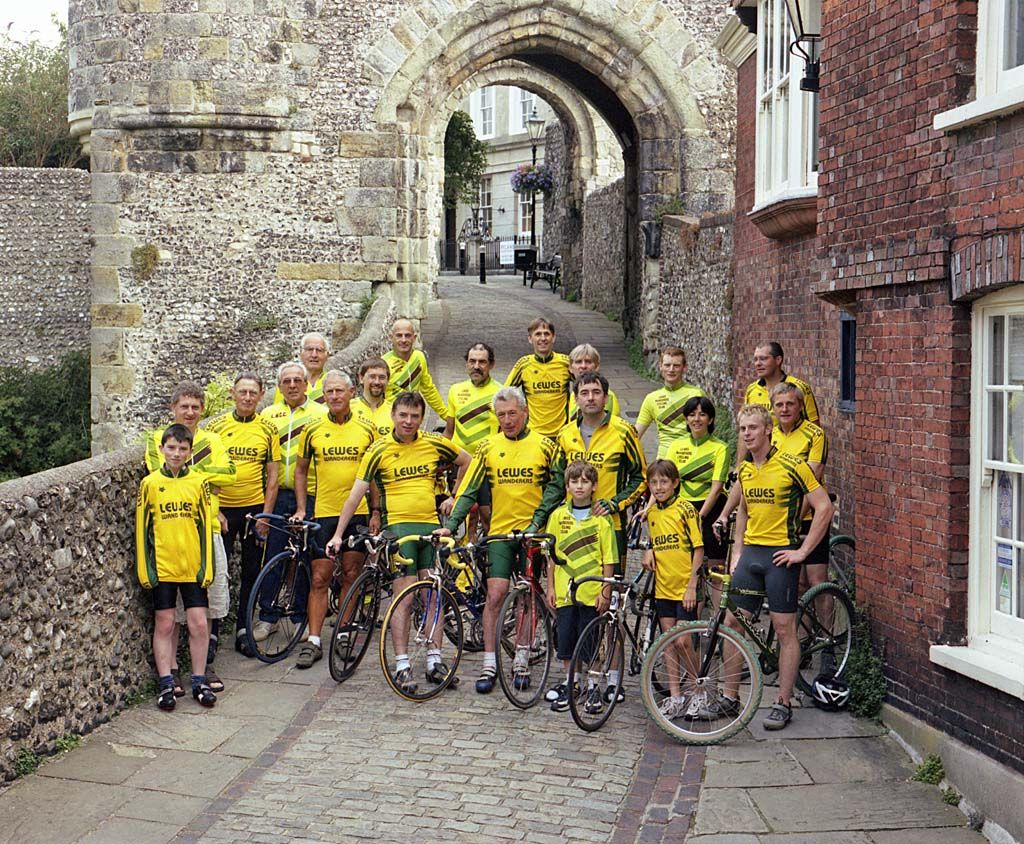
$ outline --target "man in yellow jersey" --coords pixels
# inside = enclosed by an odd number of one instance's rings
[[[570,370],[568,356],[554,351],[555,329],[553,324],[542,318],[537,318],[528,327],[528,340],[534,352],[516,361],[505,382],[506,386],[521,387],[528,403],[531,428],[539,434],[554,438],[568,421]]]
[[[575,392],[576,381],[583,373],[592,371],[596,372],[600,370],[600,354],[594,346],[585,343],[578,345],[569,353],[570,369],[573,380],[570,391],[569,404],[569,418],[574,417],[578,411],[578,407]],[[609,389],[606,409],[610,411],[613,416],[622,416],[618,398],[613,390]]]
[[[426,410],[423,397],[418,393],[406,391],[396,395],[392,406],[393,432],[373,444],[364,455],[350,493],[341,512],[335,532],[327,547],[328,554],[335,555],[340,552],[348,525],[373,484],[379,489],[382,524],[400,538],[429,535],[439,527],[434,495],[434,479],[440,464],[453,463],[458,467],[459,482],[470,462],[469,454],[444,437],[419,430]],[[400,606],[395,609],[393,631],[396,662],[394,679],[397,685],[412,692],[418,687],[411,670],[408,653],[410,606]],[[410,540],[400,543],[401,553],[412,561],[395,583],[395,595],[406,588],[433,565],[433,547],[429,541]],[[441,659],[441,642],[436,640],[427,652],[427,681],[437,684],[444,682],[451,670]],[[439,506],[443,515],[450,513],[454,502],[450,496]]]
[[[756,404],[771,409],[770,391],[776,384],[784,382],[794,384],[799,387],[803,395],[804,405],[803,410],[804,418],[813,423],[820,424],[818,408],[810,385],[783,370],[784,353],[780,344],[773,341],[759,346],[754,351],[753,364],[757,379],[749,384],[745,391],[744,404]]]
[[[174,423],[185,425],[194,437],[188,464],[199,472],[210,483],[212,512],[218,527],[213,536],[214,578],[208,590],[208,610],[210,634],[207,671],[209,685],[216,692],[223,691],[224,685],[213,669],[219,637],[221,619],[227,615],[229,603],[227,556],[222,534],[227,522],[219,507],[219,491],[236,483],[237,471],[218,434],[209,429],[199,429],[199,423],[205,404],[204,392],[198,384],[189,381],[179,383],[172,395],[171,408]],[[146,469],[151,472],[158,471],[163,464],[163,456],[159,447],[164,429],[159,429],[149,435],[146,451]],[[179,606],[178,621],[184,624],[185,616],[183,608]],[[176,690],[180,695],[184,691],[176,686]]]
[[[351,404],[352,410],[370,422],[375,428],[378,435],[383,437],[392,431],[391,403],[386,396],[390,372],[387,364],[382,358],[371,358],[362,363],[358,371],[358,379],[362,394],[352,399]]]
[[[287,517],[296,514],[306,519],[315,507],[316,468],[311,468],[307,482],[307,505],[305,513],[297,513],[295,489],[297,465],[302,435],[307,426],[328,413],[326,406],[309,399],[307,395],[308,379],[304,364],[298,361],[283,363],[277,370],[277,383],[283,399],[262,410],[260,416],[275,427],[280,447],[279,490],[273,513]],[[260,620],[254,625],[253,638],[260,643],[276,632],[280,619],[276,617],[270,595],[277,590],[279,584],[270,582],[271,578],[265,581],[266,601],[261,598]],[[267,539],[264,560],[269,561],[284,549],[287,538],[281,530],[271,530]],[[296,597],[300,603],[306,600],[307,595],[300,595]]]
[[[557,446],[553,441],[528,428],[527,401],[520,388],[503,386],[494,396],[493,406],[500,432],[489,437],[480,444],[457,494],[456,504],[441,533],[447,534],[457,530],[485,486],[491,490],[492,505],[491,532],[509,533],[527,524],[540,504],[545,487],[549,480]],[[496,627],[512,571],[521,571],[526,553],[519,542],[493,542],[488,545],[489,566],[486,603],[483,616],[484,650],[483,670],[476,684],[478,693],[488,693],[493,689],[496,677]],[[525,657],[523,676],[528,676],[528,653]]]
[[[664,459],[673,443],[688,432],[683,408],[690,397],[706,395],[702,389],[684,381],[687,364],[685,352],[677,346],[669,346],[662,350],[660,361],[660,371],[663,381],[663,386],[647,395],[642,404],[637,420],[637,433],[641,439],[652,424],[656,425],[658,437],[658,459]]]
[[[453,385],[449,390],[447,403],[448,413],[444,435],[471,454],[475,453],[477,447],[482,441],[496,433],[499,427],[492,404],[495,395],[501,387],[501,383],[490,377],[495,361],[494,349],[486,343],[479,342],[472,345],[465,354],[466,367],[469,378]]]
[[[773,422],[770,412],[761,405],[745,405],[737,417],[740,438],[749,453],[738,468],[738,483],[743,493],[739,503],[732,563],[733,571],[732,586],[740,589],[765,591],[774,628],[780,644],[778,696],[762,725],[768,730],[782,730],[792,718],[791,695],[800,660],[800,648],[795,619],[798,602],[799,568],[824,535],[833,514],[833,507],[826,492],[804,461],[780,453],[771,441]],[[736,651],[727,647],[725,656],[727,680],[721,697],[696,715],[703,720],[713,720],[722,715],[738,712],[739,668]],[[800,517],[804,498],[815,512],[808,533],[801,538]],[[745,612],[754,612],[762,600],[754,596],[736,596],[736,604]],[[718,532],[723,532],[731,509],[728,504],[716,523]],[[726,622],[739,630],[738,622],[731,615]]]
[[[325,404],[323,393],[323,370],[330,353],[329,343],[323,334],[316,332],[304,334],[300,342],[299,359],[307,369],[307,398],[320,404]],[[276,388],[273,399],[275,403],[283,401],[283,397],[280,388]]]
[[[596,493],[597,498],[592,511],[595,516],[610,515],[615,529],[620,563],[625,561],[626,545],[623,512],[646,491],[646,462],[637,432],[631,424],[619,417],[612,416],[606,409],[608,384],[604,376],[596,372],[588,372],[580,376],[577,386],[577,396],[580,412],[575,419],[562,428],[556,440],[559,447],[553,466],[551,479],[545,489],[542,500],[531,520],[530,530],[535,530],[545,523],[553,510],[565,500],[564,474],[567,464],[578,459],[596,466],[599,478]]]
[[[324,375],[323,386],[328,414],[309,424],[303,433],[296,470],[296,512],[306,512],[305,482],[311,463],[315,465],[317,481],[313,518],[320,524],[320,531],[311,538],[312,580],[308,602],[308,639],[299,649],[296,664],[298,668],[308,668],[322,658],[321,632],[328,604],[328,589],[335,566],[324,548],[337,527],[338,515],[351,490],[364,454],[377,438],[374,426],[350,409],[354,388],[348,375],[335,369]],[[363,556],[362,552],[346,549],[341,555],[341,594],[345,595],[358,575]],[[357,526],[368,527],[374,534],[380,530],[380,511],[377,507],[371,519],[369,506],[365,497],[356,510],[342,539],[352,534]]]
[[[387,363],[390,373],[386,398],[393,400],[402,391],[418,392],[443,421],[447,416],[447,411],[442,397],[430,375],[425,354],[421,350],[413,348],[418,336],[411,321],[403,318],[395,321],[391,330],[392,350],[383,355],[383,360]]]
[[[207,429],[218,435],[237,470],[236,482],[220,492],[220,510],[227,524],[223,534],[226,550],[230,556],[237,539],[241,547],[241,569],[236,615],[235,649],[249,657],[253,656],[247,644],[245,615],[253,584],[262,564],[263,550],[259,537],[266,538],[269,528],[264,519],[251,530],[247,518],[261,512],[273,512],[277,500],[280,447],[276,429],[257,413],[257,408],[264,395],[264,386],[261,378],[253,372],[243,372],[235,379],[231,393],[235,405],[234,410],[212,421]]]

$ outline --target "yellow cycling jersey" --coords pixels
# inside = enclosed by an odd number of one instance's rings
[[[237,475],[237,468],[227,452],[219,435],[209,428],[200,428],[195,431],[192,447],[192,452],[187,465],[194,468],[209,482],[210,486],[219,489],[227,488],[236,483]],[[160,449],[160,443],[165,427],[151,432],[146,442],[145,461],[148,472],[156,472],[164,466],[164,459]],[[211,493],[211,504],[214,517],[219,511],[219,494]]]
[[[557,449],[554,441],[525,428],[518,438],[512,439],[501,433],[489,437],[480,444],[457,492],[455,506],[445,526],[454,531],[465,518],[484,483],[489,484],[492,496],[491,533],[506,533],[527,528],[541,501],[545,487],[551,476],[551,469]]]
[[[382,437],[390,434],[393,429],[393,422],[391,414],[392,403],[386,399],[374,410],[363,397],[354,397],[349,405],[353,411],[371,423],[374,427],[378,436]]]
[[[743,544],[776,547],[798,547],[800,543],[800,518],[803,496],[821,487],[804,460],[780,453],[773,445],[762,467],[757,467],[749,456],[739,465],[738,476],[747,509],[747,523]]]
[[[501,383],[492,378],[478,388],[471,380],[460,381],[451,387],[448,394],[448,418],[454,420],[453,442],[470,453],[474,453],[482,441],[498,432],[498,425],[493,406],[494,395],[501,389]]]
[[[670,446],[677,440],[689,433],[683,409],[689,399],[696,396],[706,396],[705,392],[700,388],[684,382],[673,388],[663,387],[649,393],[644,400],[637,418],[637,426],[648,426],[653,422],[657,429],[659,446],[657,455],[658,459],[666,458]]]
[[[245,507],[262,504],[265,496],[267,465],[280,461],[280,446],[276,431],[269,422],[255,414],[248,417],[240,417],[235,410],[211,422],[208,429],[219,436],[231,461],[237,469],[235,483],[221,490],[219,497],[223,507]]]
[[[176,477],[164,465],[141,480],[136,509],[136,568],[141,586],[151,589],[161,582],[176,583],[196,583],[204,588],[212,582],[214,572],[213,539],[216,516],[212,508],[209,483],[199,471],[184,466]]]
[[[543,359],[534,354],[526,355],[517,361],[506,379],[506,386],[521,387],[527,400],[529,412],[529,423],[532,429],[542,435],[554,438],[569,419],[568,415],[571,375],[568,355],[555,352]]]
[[[611,519],[607,516],[588,516],[578,520],[573,513],[571,502],[566,502],[552,513],[547,522],[545,531],[555,536],[555,548],[557,556],[566,563],[554,566],[553,577],[557,607],[571,606],[571,597],[567,592],[570,578],[577,580],[589,576],[603,576],[604,566],[615,565],[618,561],[618,550]],[[589,606],[595,606],[603,585],[595,582],[585,584],[577,589],[576,598],[578,603]]]
[[[801,419],[793,430],[788,434],[784,433],[780,425],[773,426],[772,437],[772,444],[777,447],[780,452],[801,458],[809,463],[816,463],[824,465],[827,461],[828,453],[827,437],[823,429],[814,423]]]
[[[260,415],[275,428],[279,440],[281,468],[279,474],[279,485],[281,489],[294,490],[295,470],[298,457],[300,453],[300,443],[302,435],[308,425],[327,414],[327,407],[307,399],[303,404],[293,408],[284,402],[274,404],[264,409]],[[316,483],[315,467],[311,465],[307,481],[307,494],[315,495]]]
[[[698,511],[687,501],[677,496],[664,504],[656,503],[648,512],[647,517],[651,546],[655,560],[655,598],[676,601],[683,600],[693,573],[693,558],[695,549],[704,547]]]
[[[803,417],[812,423],[819,424],[820,417],[814,396],[810,385],[794,376],[783,373],[782,381],[793,384],[799,388],[803,394]],[[759,379],[749,384],[745,392],[744,404],[753,404],[763,406],[771,410],[770,388],[766,384],[765,379]]]
[[[605,409],[610,412],[612,416],[621,417],[621,409],[619,401],[613,390],[609,389],[607,395]],[[577,415],[578,409],[576,397],[570,387],[569,404],[569,418],[572,419]]]
[[[307,399],[322,405],[326,405],[326,401],[323,391],[323,383],[326,372],[322,372],[320,376],[312,382],[308,383],[306,393]],[[274,389],[273,404],[284,403],[284,397],[279,387]]]
[[[728,444],[709,434],[697,441],[688,431],[686,435],[676,440],[669,449],[666,458],[675,464],[680,474],[680,496],[689,502],[703,502],[709,495],[712,483],[716,481],[725,483],[728,475]]]
[[[351,411],[346,419],[340,422],[330,413],[309,424],[303,432],[300,447],[300,456],[310,461],[310,467],[316,467],[316,480],[314,518],[333,517],[339,516],[355,482],[363,456],[377,438],[373,425]],[[368,515],[369,510],[365,496],[356,511],[355,515]]]
[[[393,351],[386,352],[383,357],[389,368],[389,382],[386,395],[389,400],[393,400],[400,392],[409,391],[420,393],[427,404],[443,419],[447,418],[447,411],[443,398],[434,383],[429,372],[426,356],[421,350],[413,349],[407,362]]]
[[[358,471],[358,478],[366,482],[376,484],[380,492],[383,524],[387,526],[405,523],[437,523],[435,500],[435,475],[440,464],[455,462],[461,450],[448,439],[436,434],[420,431],[411,443],[402,443],[392,434],[375,442],[364,455]]]

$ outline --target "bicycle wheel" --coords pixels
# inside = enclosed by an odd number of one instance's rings
[[[254,582],[246,612],[248,645],[260,660],[267,663],[274,663],[288,656],[305,632],[307,620],[307,603],[310,585],[310,571],[307,563],[289,550],[273,557],[262,569]]]
[[[525,583],[520,587],[511,589],[504,600],[499,617],[502,633],[502,644],[496,650],[496,668],[501,687],[509,701],[519,708],[528,709],[542,699],[546,691],[554,643],[551,612],[540,594],[533,592]]]
[[[746,639],[724,625],[719,626],[716,637],[711,639],[712,623],[706,621],[684,622],[661,635],[647,654],[641,674],[641,689],[643,702],[652,720],[668,735],[685,743],[700,745],[717,744],[742,730],[754,716],[760,703],[763,691],[763,679],[759,664]],[[654,681],[655,676],[662,677],[667,686],[673,686],[678,677],[680,694],[674,698],[669,690],[659,694]],[[737,698],[731,700],[723,694],[730,680],[736,687]]]
[[[384,617],[379,649],[381,667],[388,684],[396,694],[410,701],[424,701],[434,697],[457,681],[456,672],[462,656],[462,620],[454,597],[446,589],[439,589],[435,582],[429,580],[413,583],[393,599]],[[407,672],[398,671],[396,638],[407,643],[403,646],[410,664]],[[445,653],[445,623],[453,624],[458,642]],[[428,669],[432,651],[434,657],[447,662],[447,672]]]
[[[331,636],[329,667],[332,678],[339,683],[349,678],[357,668],[366,652],[374,632],[380,607],[380,594],[377,584],[377,574],[371,570],[364,570],[347,592],[339,607],[337,621]]]
[[[616,705],[618,698],[618,693],[607,694],[610,685],[621,686],[624,663],[624,645],[621,631],[615,618],[608,614],[603,614],[589,622],[582,632],[576,644],[570,664],[568,678],[570,712],[576,724],[585,731],[595,731],[606,723]],[[618,683],[613,682],[612,671],[619,671]]]
[[[852,536],[841,534],[832,537],[829,541],[829,579],[845,589],[849,596],[854,594],[855,576],[854,562],[855,540]]]
[[[826,582],[818,585],[807,591],[801,599],[796,618],[797,632],[801,642],[801,659],[796,684],[805,694],[810,694],[813,680],[821,674],[842,677],[847,668],[852,647],[855,622],[855,610],[852,602],[844,590],[835,584]]]

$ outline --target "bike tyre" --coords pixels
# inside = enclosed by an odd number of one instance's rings
[[[335,626],[332,631],[328,663],[331,676],[336,682],[340,683],[350,678],[364,658],[375,630],[380,610],[380,592],[375,571],[365,570],[355,580],[340,603]],[[342,621],[351,605],[352,611],[349,621],[343,625]],[[348,633],[348,638],[344,645],[338,636],[342,633]]]
[[[278,662],[289,656],[305,632],[308,618],[306,600],[301,601],[301,607],[294,596],[304,594],[308,597],[311,585],[309,567],[298,554],[285,550],[271,559],[260,571],[253,585],[246,610],[246,629],[249,648],[261,662],[272,664]],[[270,603],[272,612],[279,615],[278,626],[286,617],[293,628],[289,634],[286,629],[272,634],[262,642],[257,642],[254,637],[254,628],[259,619],[260,608],[259,597],[264,589],[268,589],[276,576],[278,584]],[[295,565],[289,573],[289,564]]]
[[[570,712],[579,729],[590,732],[600,729],[609,719],[618,702],[618,694],[613,695],[610,700],[604,699],[611,667],[617,663],[620,667],[619,685],[621,690],[622,678],[625,673],[624,654],[624,644],[621,631],[615,617],[606,613],[592,619],[582,631],[576,644],[570,663],[568,678]],[[593,686],[604,706],[599,713],[587,713],[586,707],[591,694],[591,682],[596,674],[603,681]]]
[[[797,632],[801,642],[801,661],[795,684],[805,694],[810,695],[813,682],[819,673],[830,673],[840,679],[845,675],[853,648],[856,619],[855,606],[844,589],[834,583],[824,582],[808,590],[800,599],[796,619]],[[818,618],[819,612],[815,605],[822,596],[830,596],[834,603],[832,622],[828,626]],[[829,645],[833,648],[834,670],[822,672],[819,654]]]
[[[554,648],[554,630],[551,611],[539,593],[532,592],[525,583],[510,590],[503,601],[498,620],[499,628],[503,634],[503,641],[496,651],[496,666],[499,682],[507,699],[519,709],[529,709],[543,699],[546,692]],[[520,639],[517,620],[521,609],[525,614],[533,607],[529,617],[536,618],[536,628],[532,632],[529,658],[529,687],[517,690],[514,671],[516,644]]]

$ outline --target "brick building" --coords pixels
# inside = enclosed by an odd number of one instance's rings
[[[820,94],[799,90],[805,62],[787,51],[793,38],[783,0],[732,0],[736,12],[716,44],[737,69],[737,152],[733,338],[737,390],[751,380],[750,354],[757,343],[773,338],[784,345],[788,370],[812,383],[832,445],[826,482],[839,495],[840,525],[857,536],[857,599],[869,609],[874,633],[884,642],[888,691],[887,722],[924,749],[940,748],[951,779],[984,813],[1020,838],[1024,836],[1024,811],[1003,797],[1007,782],[1024,782],[1024,453],[1024,0],[823,0]]]

